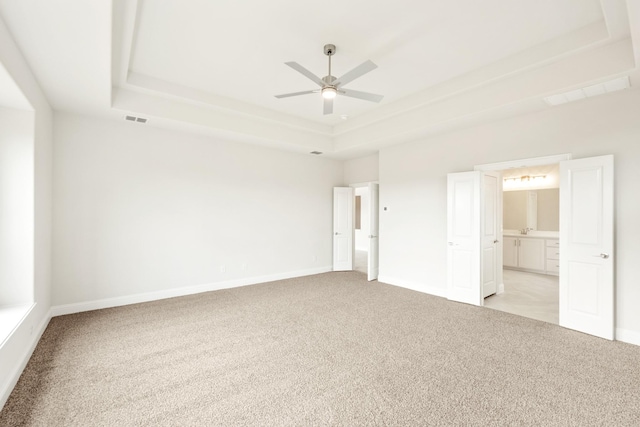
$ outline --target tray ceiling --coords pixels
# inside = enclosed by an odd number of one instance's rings
[[[148,125],[175,128],[302,152],[316,150],[344,158],[373,152],[386,145],[486,121],[549,108],[541,99],[550,95],[622,75],[630,75],[633,88],[637,72],[638,36],[637,0],[439,1],[399,0],[393,3],[329,0],[314,4],[292,0],[209,1],[205,0],[158,1],[140,0],[55,1],[35,0],[0,0],[0,12],[55,108],[114,116],[128,114],[149,117]],[[315,89],[313,83],[283,64],[294,60],[319,76],[326,76],[327,58],[321,50],[327,42],[337,45],[332,74],[340,75],[370,58],[379,68],[350,83],[349,88],[385,95],[380,104],[338,96],[333,115],[323,116],[320,94],[276,100],[275,94]]]

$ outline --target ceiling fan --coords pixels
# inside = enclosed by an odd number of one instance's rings
[[[318,77],[308,70],[296,62],[286,62],[285,64],[302,74],[320,86],[320,89],[276,95],[275,98],[284,98],[315,93],[321,93],[324,101],[323,114],[325,115],[333,113],[333,100],[338,94],[354,98],[375,102],[380,102],[384,96],[365,92],[347,89],[343,89],[343,86],[361,76],[373,70],[378,67],[373,62],[369,60],[356,67],[339,78],[331,75],[331,57],[336,51],[335,45],[331,44],[324,45],[324,54],[328,56],[328,75],[322,78]]]

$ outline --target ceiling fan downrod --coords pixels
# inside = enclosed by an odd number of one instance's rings
[[[331,85],[333,78],[332,80],[331,69],[331,56],[335,53],[336,49],[335,45],[331,44],[326,44],[324,47],[324,54],[328,56],[328,74],[327,83]]]

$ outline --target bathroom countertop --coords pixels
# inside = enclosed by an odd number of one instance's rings
[[[544,231],[530,230],[527,234],[523,234],[518,230],[503,230],[502,234],[505,236],[529,237],[536,238],[559,238],[559,231]]]

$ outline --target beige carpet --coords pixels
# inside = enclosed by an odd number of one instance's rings
[[[368,282],[360,272],[331,273],[148,303],[53,318],[0,417],[1,426],[303,425],[437,425],[640,426],[640,347],[603,340],[545,323],[497,311],[469,306],[376,282]]]

